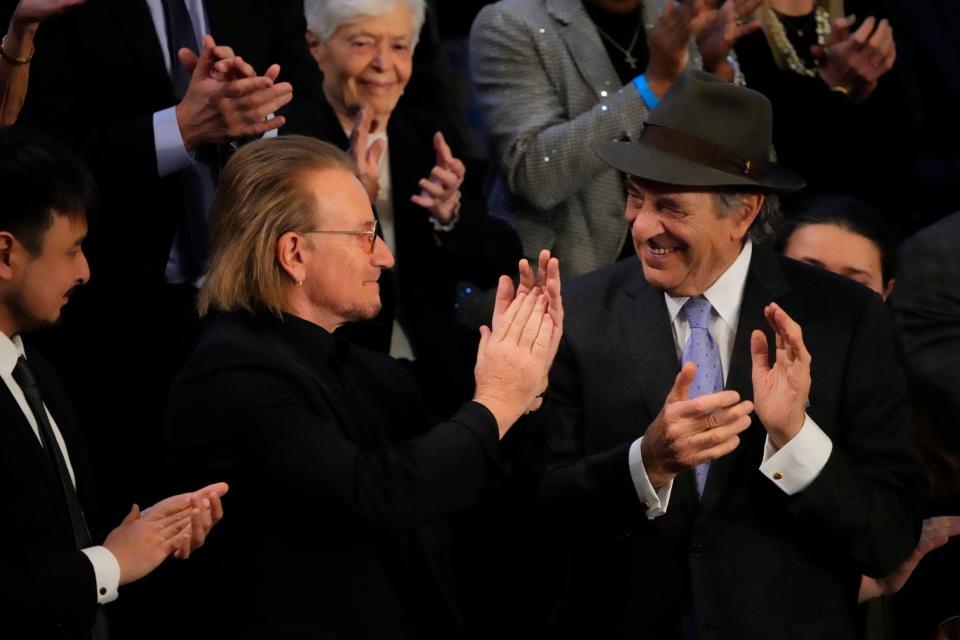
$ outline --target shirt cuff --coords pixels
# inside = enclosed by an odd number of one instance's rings
[[[153,113],[153,127],[156,158],[159,178],[166,177],[191,165],[193,159],[185,147],[181,135],[179,125],[177,121],[175,107],[171,107],[167,109]]]
[[[651,520],[665,514],[667,509],[672,489],[672,480],[666,485],[657,490],[654,489],[648,477],[642,460],[641,445],[643,438],[641,437],[632,443],[628,455],[628,461],[630,472],[638,497],[645,512],[646,517]]]
[[[120,575],[120,567],[113,553],[103,546],[94,546],[82,550],[93,566],[97,584],[97,598],[98,604],[105,604],[117,600]]]
[[[805,489],[815,480],[826,464],[832,452],[832,441],[807,414],[801,429],[796,436],[778,450],[767,435],[760,471],[788,495],[794,495]]]

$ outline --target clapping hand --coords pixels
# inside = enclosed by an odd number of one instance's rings
[[[428,177],[419,181],[421,192],[411,197],[412,202],[426,209],[437,222],[443,225],[449,224],[459,210],[461,194],[460,188],[464,180],[466,169],[462,161],[454,157],[441,132],[436,132],[433,139],[433,144],[436,155],[436,163]]]
[[[372,203],[376,201],[380,189],[379,180],[381,159],[387,144],[386,139],[376,140],[373,144],[369,144],[369,135],[377,130],[378,122],[374,117],[373,109],[368,105],[362,105],[356,115],[350,137],[349,151],[357,166],[358,176]]]
[[[780,449],[799,432],[803,425],[811,381],[810,371],[811,357],[804,344],[800,327],[778,304],[772,303],[765,307],[764,316],[776,335],[776,351],[775,364],[771,367],[769,363],[769,344],[763,331],[756,330],[751,334],[752,374],[755,407],[757,415],[766,429],[773,445]]]
[[[891,69],[896,59],[896,50],[891,26],[886,19],[878,21],[873,17],[866,18],[859,28],[851,34],[850,30],[855,20],[854,15],[835,20],[825,46],[814,46],[811,50],[820,65],[820,77],[830,88],[837,87],[846,90],[854,101],[859,102],[867,98],[876,87],[879,78]]]
[[[706,8],[703,25],[696,34],[697,45],[702,56],[704,69],[728,80],[733,80],[733,70],[727,61],[730,51],[738,40],[760,28],[760,21],[753,17],[753,13],[762,4],[763,0],[728,0],[717,8],[717,0],[706,0]]]

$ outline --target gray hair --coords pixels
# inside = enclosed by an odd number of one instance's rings
[[[379,17],[390,11],[401,2],[407,2],[412,12],[412,46],[416,46],[425,17],[426,5],[425,0],[304,0],[304,11],[308,27],[316,33],[319,42],[326,43],[340,27],[353,22],[360,18]]]
[[[777,234],[781,218],[781,211],[778,197],[772,193],[766,193],[759,212],[748,232],[751,240],[756,243],[769,245]],[[745,197],[754,193],[731,191],[715,191],[717,211],[722,216],[729,215],[737,208],[743,206],[743,201]]]

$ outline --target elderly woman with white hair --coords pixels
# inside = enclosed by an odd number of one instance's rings
[[[320,112],[302,120],[313,124],[295,132],[314,136],[349,150],[376,211],[384,241],[399,258],[397,269],[383,283],[384,309],[375,320],[348,329],[350,340],[411,362],[414,375],[437,411],[450,409],[469,394],[475,336],[457,323],[455,310],[458,283],[472,283],[460,290],[471,293],[493,287],[499,274],[514,273],[522,252],[517,236],[509,226],[486,215],[482,206],[461,193],[466,167],[457,156],[461,141],[444,114],[425,112],[401,100],[413,68],[413,54],[426,13],[425,0],[306,0],[307,41],[323,75],[323,90],[326,101]]]

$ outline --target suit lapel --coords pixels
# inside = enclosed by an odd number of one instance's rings
[[[546,0],[547,11],[558,23],[558,32],[585,82],[589,84],[597,95],[601,90],[622,86],[620,81],[595,28],[589,16],[583,8],[580,0]]]
[[[3,421],[3,428],[11,430],[23,445],[22,450],[32,457],[35,464],[41,465],[46,463],[45,454],[38,438],[32,429],[20,406],[15,399],[6,384],[0,383],[0,415],[6,416]]]
[[[753,400],[752,361],[750,349],[750,336],[755,329],[762,329],[772,345],[774,335],[763,317],[763,308],[786,293],[790,289],[773,253],[755,244],[744,292],[727,381],[725,388],[739,392],[742,400]],[[759,467],[766,432],[754,415],[754,422],[741,436],[741,444],[730,454],[712,462],[701,501],[700,519],[707,518],[724,492],[734,472],[741,464],[750,464]]]
[[[104,0],[114,14],[118,27],[115,34],[107,34],[112,37],[118,36],[124,39],[131,50],[134,58],[139,61],[149,76],[154,76],[150,82],[151,86],[169,86],[171,97],[174,91],[165,66],[161,47],[157,37],[155,28],[146,3],[142,0]],[[176,52],[172,52],[172,63],[177,63]]]

